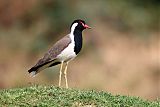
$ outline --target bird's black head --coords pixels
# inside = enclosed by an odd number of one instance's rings
[[[72,30],[76,30],[74,29],[82,31],[87,28],[90,29],[92,27],[90,27],[86,24],[84,20],[78,19],[76,20],[74,20],[71,25],[70,28]]]

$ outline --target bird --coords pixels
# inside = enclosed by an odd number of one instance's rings
[[[70,33],[59,40],[50,48],[48,52],[46,52],[42,58],[38,60],[38,62],[32,67],[28,70],[29,74],[33,77],[35,77],[36,74],[45,69],[56,65],[60,64],[59,75],[59,81],[58,86],[61,87],[61,81],[62,73],[65,73],[64,74],[65,84],[66,88],[68,88],[67,71],[68,66],[69,62],[75,58],[79,53],[81,51],[83,40],[82,35],[82,31],[85,29],[91,29],[91,27],[86,24],[84,20],[80,19],[77,19],[73,21],[70,27]],[[65,65],[64,72],[62,72],[62,70],[65,63]]]

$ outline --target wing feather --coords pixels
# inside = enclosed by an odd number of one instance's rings
[[[37,70],[41,68],[39,67],[42,67],[46,65],[47,64],[46,68],[47,67],[51,66],[48,64],[53,64],[50,62],[54,61],[55,62],[57,55],[58,55],[71,43],[71,39],[70,39],[69,35],[68,35],[64,37],[55,43],[51,49],[46,53],[45,53],[44,57],[39,60],[34,67],[33,67],[29,70],[28,71],[29,73],[33,71],[39,71]]]

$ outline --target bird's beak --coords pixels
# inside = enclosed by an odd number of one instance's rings
[[[91,27],[86,24],[85,23],[84,28],[92,29],[91,28]]]

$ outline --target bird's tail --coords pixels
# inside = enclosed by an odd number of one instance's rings
[[[35,77],[36,75],[36,71],[34,71],[30,73],[30,77]]]
[[[36,65],[27,71],[31,74],[31,77],[35,77],[35,75],[44,69],[48,67],[54,66],[58,64],[60,64],[60,62],[55,61],[57,60],[54,60],[50,61],[40,65]]]
[[[29,73],[31,77],[36,77],[34,76],[38,73],[38,69],[36,67],[32,67],[32,68],[28,70]]]
[[[48,67],[50,67],[50,64],[51,66],[54,62],[53,61],[55,60],[51,61],[50,61],[46,63],[40,65],[36,65],[27,71],[31,74],[31,77],[35,77],[35,75],[44,69]]]

